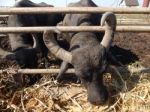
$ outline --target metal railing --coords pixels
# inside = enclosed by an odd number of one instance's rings
[[[120,7],[116,8],[104,7],[37,7],[31,8],[27,7],[29,8],[23,7],[24,8],[20,7],[22,8],[0,8],[0,15],[7,14],[7,15],[12,14],[37,14],[54,13],[100,13],[109,12],[120,13],[125,14],[123,13],[130,14],[150,14],[150,12],[149,8],[128,8]]]
[[[53,27],[49,26],[51,27],[0,27],[0,33],[20,33],[25,32],[23,33],[31,32],[33,33],[42,32],[46,30],[52,30],[56,28],[62,32],[81,32],[79,31],[86,32],[90,32],[88,31],[94,32],[98,32],[102,31],[101,32],[105,30],[105,27],[97,26],[59,26]],[[139,27],[135,26],[117,26],[117,29],[115,29],[119,32],[150,32],[150,26],[137,26]]]
[[[147,8],[117,8],[99,7],[68,7],[60,8],[54,7],[50,8],[46,7],[42,8],[37,7],[35,8],[0,8],[0,15],[19,14],[36,14],[55,13],[103,13],[109,11],[116,13],[129,14],[150,14],[150,10]],[[0,28],[0,33],[9,33],[34,32],[42,32],[47,29],[51,29],[58,28],[60,31],[65,32],[69,32],[88,31],[96,32],[100,31],[104,31],[104,27],[98,26],[62,26],[59,26],[55,27],[4,27]],[[20,69],[12,71],[7,69],[3,70],[0,70],[0,73],[17,73],[28,74],[32,74],[45,73],[43,74],[52,73],[59,73],[60,69]],[[139,31],[146,32],[150,32],[150,26],[117,26],[117,31],[122,31],[122,32],[126,31],[130,31],[139,32]],[[74,69],[70,69],[66,72],[69,73],[74,73]],[[148,67],[147,72],[150,72],[149,68]]]

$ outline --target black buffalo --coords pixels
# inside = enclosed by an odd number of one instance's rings
[[[89,101],[93,104],[97,105],[102,104],[106,102],[108,98],[108,92],[106,88],[103,83],[103,73],[106,71],[113,72],[114,76],[120,79],[121,77],[115,71],[114,73],[114,68],[108,65],[108,61],[107,59],[109,54],[109,49],[111,45],[114,35],[116,28],[116,17],[113,13],[109,12],[108,12],[103,15],[99,14],[66,14],[62,23],[62,25],[67,26],[88,26],[99,25],[100,19],[103,26],[106,21],[106,25],[105,34],[103,37],[103,33],[86,32],[68,33],[64,33],[62,34],[65,39],[70,43],[70,47],[69,51],[67,51],[60,47],[56,42],[52,33],[47,30],[48,31],[45,31],[43,36],[45,44],[50,51],[57,57],[63,60],[65,62],[63,62],[61,67],[61,71],[57,77],[58,81],[59,80],[63,77],[63,73],[67,70],[68,66],[68,63],[72,64],[75,69],[75,73],[80,79],[83,83],[84,85],[87,89],[88,97],[88,101]],[[81,0],[78,2],[69,4],[69,7],[97,7],[95,3],[92,2],[94,1],[88,0]],[[56,29],[56,32],[60,34],[61,33],[60,31]]]
[[[48,50],[43,41],[43,34],[41,33],[19,33],[15,34],[13,33],[9,33],[9,39],[11,47],[12,52],[8,52],[1,49],[0,52],[1,57],[4,58],[14,60],[16,60],[21,67],[24,68],[35,68],[37,65],[38,57],[43,57],[47,58],[47,56]],[[19,27],[38,26],[55,26],[60,20],[61,22],[63,18],[62,14],[59,13],[55,14],[40,14],[36,13],[38,14],[26,14],[10,15],[8,21],[8,27]],[[16,3],[14,7],[54,7],[43,2],[38,4],[32,2],[28,0],[23,0],[16,2]]]

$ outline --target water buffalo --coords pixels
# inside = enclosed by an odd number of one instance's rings
[[[5,51],[1,49],[0,52],[1,57],[4,58],[14,60],[16,60],[21,67],[24,68],[33,68],[37,66],[37,63],[38,57],[47,57],[48,50],[43,41],[43,34],[41,33],[34,34],[28,33],[19,33],[15,34],[13,33],[9,33],[9,39],[12,52]],[[40,26],[55,26],[60,20],[61,22],[63,18],[62,14],[59,13],[55,14],[40,14],[36,13],[38,14],[26,14],[10,15],[8,21],[8,27],[15,27]],[[28,0],[19,0],[21,1],[17,1],[14,7],[54,7],[43,2],[38,4],[32,2]],[[37,42],[36,43],[33,49],[34,42]],[[35,39],[35,41],[33,42],[33,36]]]
[[[113,72],[114,76],[120,79],[121,79],[120,75],[119,75],[115,72],[114,68],[108,65],[108,61],[107,60],[109,53],[109,49],[111,45],[114,35],[116,28],[116,17],[113,13],[109,12],[103,15],[99,14],[66,14],[62,23],[62,25],[67,26],[86,26],[99,25],[100,19],[103,26],[106,21],[106,28],[104,37],[102,33],[87,32],[67,33],[63,33],[63,38],[67,39],[70,44],[70,48],[69,51],[65,50],[58,45],[54,38],[53,34],[47,30],[48,31],[45,31],[43,36],[45,44],[50,51],[57,57],[63,60],[65,62],[63,62],[61,67],[61,71],[57,77],[58,80],[62,78],[63,74],[67,69],[68,67],[68,63],[72,64],[75,70],[75,74],[79,77],[83,84],[87,89],[88,97],[88,101],[96,105],[102,104],[106,102],[108,98],[108,92],[106,88],[103,83],[103,74],[106,70],[107,71]],[[69,7],[97,7],[95,3],[94,4],[92,0],[81,0],[78,2],[69,4]],[[60,31],[56,29],[55,33],[56,32],[60,34],[61,33]]]
[[[9,33],[8,35],[11,48],[11,52],[3,50],[4,49],[0,48],[0,57],[3,59],[14,60],[18,63],[21,68],[36,68],[38,65],[38,60],[44,59],[46,64],[48,60],[47,56],[48,50],[43,41],[43,34],[41,33]],[[36,13],[38,14],[26,14],[10,15],[8,19],[8,27],[19,27],[38,26],[55,26],[60,20],[61,22],[63,18],[62,14],[59,13],[55,14],[40,14]],[[28,0],[18,0],[14,6],[15,7],[54,7],[43,2],[38,4],[32,2]],[[24,75],[18,73],[12,76],[14,76],[14,79],[19,86],[23,86],[25,84],[24,81]],[[34,77],[36,76],[31,77],[30,75],[30,80],[29,84],[33,84],[37,79],[38,76]]]

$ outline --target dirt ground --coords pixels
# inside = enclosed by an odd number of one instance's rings
[[[127,32],[125,33],[116,33],[114,40],[114,45],[117,45],[113,47],[115,48],[113,49],[112,50],[113,54],[115,55],[117,59],[121,61],[125,64],[127,64],[137,61],[141,62],[143,66],[148,67],[150,67],[150,40],[149,36],[150,38],[150,33],[137,33]],[[118,47],[120,48],[117,48]]]
[[[55,78],[50,76],[51,75],[46,75],[42,74],[43,77],[33,84],[19,89],[13,79],[12,74],[7,73],[0,75],[0,111],[5,112],[19,111],[36,112],[96,112],[105,111],[106,106],[94,106],[88,103],[86,98],[87,96],[86,91],[81,84],[76,83],[76,81],[71,81],[60,84],[56,83]],[[135,33],[128,32],[124,33],[116,33],[115,36],[113,46],[111,49],[112,54],[121,62],[126,66],[128,66],[138,62],[143,67],[150,67],[150,36],[149,38],[150,33]],[[129,77],[127,81],[126,79],[128,91],[125,94],[124,92],[120,94],[117,91],[117,97],[115,97],[115,100],[109,102],[109,108],[107,111],[118,111],[127,112],[125,111],[132,112],[129,110],[135,111],[142,109],[142,111],[148,112],[150,109],[150,88],[149,83],[150,77],[145,78],[145,74],[142,79],[140,74],[133,74]],[[6,60],[0,60],[0,69],[11,68],[15,68],[17,67],[15,62],[11,62]],[[4,37],[0,36],[0,47],[6,50],[10,50],[9,42],[7,41],[9,37]],[[107,85],[110,93],[111,99],[114,99],[113,92],[114,91],[111,87],[115,88],[112,81]],[[50,64],[50,68],[58,68],[60,63],[55,64]],[[137,94],[142,95],[142,101],[136,97]],[[133,100],[135,105],[137,104],[138,110],[137,110],[133,104],[131,109],[131,105]],[[143,82],[141,85],[136,83]],[[136,96],[133,99],[132,95]],[[132,97],[132,101],[131,100],[129,97]],[[142,91],[144,93],[138,93]],[[145,105],[147,107],[141,107]],[[143,83],[145,84],[143,87]],[[125,96],[129,96],[126,98]]]

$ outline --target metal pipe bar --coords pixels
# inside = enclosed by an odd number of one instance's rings
[[[1,15],[12,14],[37,14],[54,13],[103,13],[108,11],[111,12],[109,11],[116,13],[121,13],[125,14],[123,13],[130,14],[150,14],[150,12],[149,8],[130,8],[132,7],[128,8],[120,7],[115,8],[105,7],[35,7],[33,8],[29,7],[31,8],[27,7],[29,8],[24,7],[16,8],[12,7],[14,8],[0,8],[0,13]]]
[[[21,32],[25,33],[30,32],[30,33],[32,32],[33,33],[42,32],[46,30],[52,30],[53,32],[54,28],[58,28],[58,30],[60,30],[62,32],[81,32],[79,31],[86,32],[97,32],[104,31],[105,29],[105,27],[97,26],[59,26],[55,27],[0,27],[0,33],[23,33]],[[137,26],[138,25],[134,26],[117,26],[117,29],[115,29],[119,32],[150,32],[150,26],[145,26],[147,25],[141,26],[142,25]]]
[[[3,69],[5,70],[0,70],[0,74],[5,73],[10,74],[8,73],[12,74],[16,74],[18,73],[25,74],[52,74],[59,73],[60,69]],[[65,72],[68,73],[75,73],[74,70],[75,69],[69,69]]]
[[[0,74],[4,73],[11,74],[15,74],[19,73],[24,74],[55,74],[60,72],[60,69],[3,69],[5,70],[0,70]],[[150,68],[142,68],[138,69],[135,69],[130,71],[128,68],[128,70],[133,73],[150,73]],[[75,70],[73,69],[69,69],[65,72],[68,73],[75,73]],[[118,67],[118,70],[124,72],[122,70],[123,68],[122,67]]]

